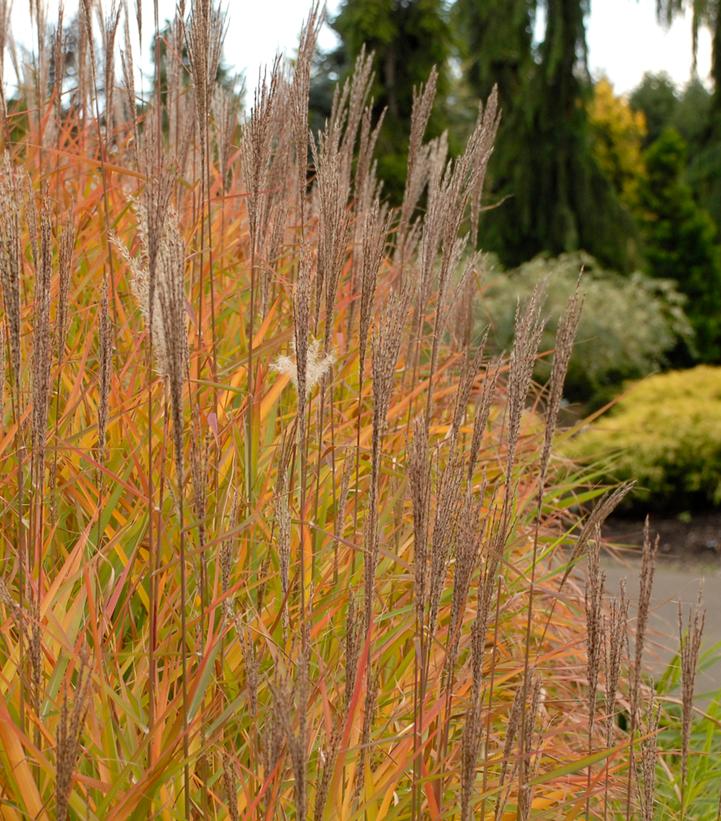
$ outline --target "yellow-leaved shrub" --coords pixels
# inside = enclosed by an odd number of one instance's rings
[[[637,482],[634,499],[657,508],[721,503],[721,367],[700,366],[693,369],[650,376],[631,385],[612,411],[582,431],[569,445],[570,455],[585,462],[604,461],[606,481],[633,480]]]

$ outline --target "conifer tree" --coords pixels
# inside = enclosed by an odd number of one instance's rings
[[[644,142],[644,148],[649,147],[674,120],[678,107],[679,102],[675,85],[668,74],[664,72],[658,73],[646,72],[641,81],[633,90],[629,98],[630,105],[634,111],[643,114],[646,124],[646,134]]]
[[[657,9],[660,21],[670,23],[678,15],[687,11],[691,12],[694,54],[695,61],[699,30],[703,27],[711,32],[712,48],[711,80],[713,87],[712,95],[708,111],[708,119],[700,148],[696,153],[691,163],[690,173],[697,195],[702,203],[707,207],[717,227],[717,239],[719,236],[718,227],[721,226],[721,0],[657,0]]]
[[[453,21],[456,28],[464,78],[477,97],[486,100],[494,85],[498,85],[499,97],[506,121],[517,103],[524,84],[533,65],[532,44],[532,29],[536,0],[457,0],[453,10]]]
[[[546,27],[536,66],[524,82],[518,105],[522,116],[514,118],[513,129],[506,129],[503,153],[495,166],[494,193],[501,205],[487,214],[485,241],[508,265],[518,264],[543,251],[555,254],[584,249],[610,267],[624,270],[629,267],[634,235],[633,221],[619,202],[593,155],[586,103],[591,86],[587,68],[585,29],[589,0],[544,0]],[[528,0],[532,10],[537,4]]]
[[[691,189],[684,178],[685,156],[685,144],[676,130],[670,128],[665,130],[656,142],[646,152],[646,179],[641,188],[640,198],[643,211],[643,231],[648,269],[653,276],[677,280],[680,290],[687,296],[686,312],[696,334],[695,346],[697,358],[702,361],[718,361],[721,356],[721,259],[718,247],[714,244],[715,227],[710,215],[695,203]]]

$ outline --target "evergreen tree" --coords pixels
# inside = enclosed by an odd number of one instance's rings
[[[532,43],[533,14],[536,3],[528,0],[457,0],[453,10],[453,21],[456,28],[464,78],[477,97],[486,100],[494,85],[498,85],[499,99],[506,119],[516,103],[533,66]]]
[[[507,181],[522,149],[518,136],[525,132],[526,92],[535,68],[532,33],[536,0],[455,0],[452,17],[461,64],[460,103],[466,114],[466,121],[459,124],[468,128],[471,124],[478,100],[485,101],[497,85],[502,116],[494,151],[489,164],[486,187],[490,192],[490,202],[508,200]],[[513,218],[513,208],[504,206],[487,214],[481,229],[481,245],[498,253],[504,261],[518,261],[515,256],[508,253],[506,238],[507,220]]]
[[[647,72],[631,94],[629,100],[632,109],[636,112],[642,113],[646,122],[646,137],[643,145],[647,148],[656,141],[663,131],[674,119],[679,103],[675,86],[669,76],[664,72],[656,74]]]
[[[687,144],[690,153],[694,154],[703,147],[710,118],[712,96],[704,85],[698,78],[694,77],[686,86],[679,98],[675,113],[671,123],[679,132]]]
[[[516,265],[545,250],[555,254],[581,249],[588,251],[608,266],[624,270],[628,268],[634,227],[630,216],[621,205],[594,158],[588,124],[587,101],[590,85],[587,67],[585,24],[589,8],[588,0],[545,0],[546,31],[540,50],[539,61],[531,76],[524,84],[520,106],[523,113],[505,133],[504,162],[496,165],[494,192],[502,204],[486,216],[486,243],[499,253],[506,264]]]
[[[440,135],[446,125],[443,107],[449,90],[448,61],[451,52],[450,31],[442,0],[344,0],[332,25],[342,41],[338,51],[331,59],[341,77],[350,70],[363,45],[375,55],[375,82],[371,92],[377,116],[386,108],[386,115],[378,145],[379,175],[384,181],[387,193],[394,199],[400,199],[404,182],[413,89],[426,81],[433,66],[439,71],[437,102],[429,123],[428,136]]]
[[[711,77],[713,89],[708,111],[708,118],[701,146],[694,154],[690,172],[698,198],[710,212],[717,226],[721,226],[721,0],[657,0],[657,8],[660,21],[669,24],[676,15],[691,11],[695,62],[699,31],[703,26],[710,31],[712,40],[712,56]]]
[[[696,335],[696,355],[702,361],[718,361],[721,356],[721,260],[718,247],[714,244],[715,226],[709,214],[697,205],[684,175],[685,159],[685,144],[676,130],[670,128],[665,130],[656,142],[646,152],[646,178],[640,192],[646,257],[649,271],[653,276],[675,280],[688,300],[686,311]]]
[[[715,110],[715,114],[721,116],[721,0],[656,0],[658,18],[663,24],[670,25],[675,17],[687,11],[691,12],[692,24],[694,69],[695,65],[699,30],[703,27],[710,29],[712,39],[712,59],[711,76],[714,88],[714,97],[713,106]]]

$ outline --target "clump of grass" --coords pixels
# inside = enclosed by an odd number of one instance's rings
[[[470,249],[499,115],[495,93],[481,109],[465,151],[449,159],[447,138],[425,141],[425,130],[436,89],[435,71],[415,95],[406,190],[399,210],[384,203],[373,156],[379,128],[369,101],[373,56],[362,54],[320,134],[308,136],[309,74],[321,17],[311,9],[294,65],[276,59],[245,118],[216,83],[224,20],[211,0],[199,0],[171,22],[165,48],[166,88],[159,73],[147,98],[139,101],[133,82],[131,29],[144,23],[116,4],[99,29],[82,3],[74,89],[65,102],[61,84],[40,82],[49,54],[38,54],[39,73],[20,89],[14,143],[5,142],[0,186],[1,396],[0,475],[2,714],[0,718],[0,798],[9,813],[32,817],[310,817],[554,817],[585,801],[588,815],[636,811],[631,746],[642,735],[642,812],[653,802],[653,722],[639,722],[646,693],[642,665],[654,552],[646,548],[635,660],[624,658],[627,604],[606,605],[598,565],[598,528],[629,488],[587,494],[595,503],[587,517],[571,512],[577,486],[555,457],[558,409],[582,300],[578,290],[560,321],[549,385],[531,380],[545,321],[543,285],[518,309],[511,355],[487,358],[484,338],[451,328],[460,300],[477,298],[477,257]],[[683,639],[685,710],[692,703],[698,641]],[[573,567],[587,554],[592,564],[586,604]],[[122,24],[126,38],[118,72],[111,49]],[[632,732],[615,728],[614,717],[630,703]]]

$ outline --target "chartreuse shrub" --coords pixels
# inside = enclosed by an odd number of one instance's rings
[[[569,445],[570,454],[587,462],[604,461],[607,481],[636,480],[634,499],[657,506],[685,506],[692,503],[719,505],[721,498],[721,368],[700,366],[693,369],[650,376],[632,385],[621,398],[615,408],[583,431]]]
[[[684,299],[672,281],[647,277],[638,271],[627,277],[602,269],[596,260],[586,254],[578,253],[551,258],[540,256],[509,272],[500,271],[491,258],[484,281],[484,298],[478,302],[478,324],[491,326],[491,342],[500,349],[506,349],[513,337],[513,320],[517,299],[526,299],[540,280],[548,282],[547,321],[541,350],[552,349],[557,320],[567,300],[576,287],[579,275],[583,270],[584,307],[575,347],[570,361],[565,393],[568,398],[600,404],[610,398],[624,380],[638,379],[666,365],[666,355],[676,347],[681,339],[690,339],[692,332],[684,312]],[[537,378],[544,379],[548,373],[548,359],[542,359],[536,369]]]

